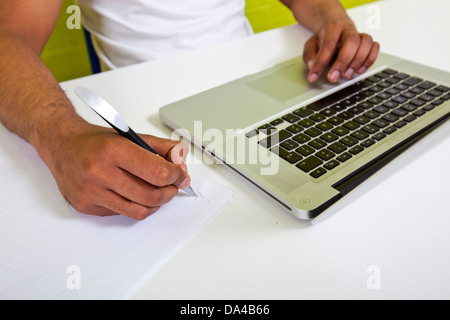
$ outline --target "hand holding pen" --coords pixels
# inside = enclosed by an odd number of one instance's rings
[[[179,189],[187,189],[190,185],[190,178],[183,165],[186,154],[180,154],[180,150],[187,150],[183,146],[183,142],[169,140],[146,135],[141,135],[142,140],[153,148],[159,155],[150,152],[119,135],[112,129],[89,124],[80,117],[74,116],[66,120],[62,119],[57,125],[57,133],[54,137],[58,144],[51,143],[51,151],[40,155],[48,165],[64,198],[77,210],[82,213],[101,216],[118,215],[123,215],[135,220],[143,220],[173,199],[178,193]]]

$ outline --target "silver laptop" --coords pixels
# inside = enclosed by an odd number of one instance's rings
[[[313,85],[306,81],[307,71],[301,57],[288,61],[262,72],[239,79],[161,108],[160,119],[182,136],[243,176],[279,203],[294,216],[301,219],[314,219],[401,152],[428,132],[445,121],[450,115],[450,74],[445,72],[381,53],[376,63],[367,73],[352,80],[331,84],[324,79]]]

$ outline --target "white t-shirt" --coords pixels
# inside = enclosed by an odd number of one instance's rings
[[[250,35],[253,31],[245,15],[245,0],[77,0],[82,11],[83,25],[91,34],[93,42],[102,64],[102,69],[112,69],[136,63],[160,58],[170,54],[182,52],[207,46],[221,42]]]

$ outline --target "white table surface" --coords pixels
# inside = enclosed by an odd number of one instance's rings
[[[335,299],[450,298],[450,202],[448,198],[450,187],[450,169],[448,158],[450,151],[450,125],[448,121],[352,192],[329,210],[335,215],[314,226],[289,216],[280,206],[228,168],[220,165],[190,164],[189,170],[235,191],[234,199],[210,221],[131,297],[137,299]],[[158,110],[161,106],[245,75],[256,72],[302,54],[303,45],[311,33],[300,26],[290,26],[203,50],[62,83],[70,98],[76,100],[72,92],[76,85],[88,86],[112,103],[136,131],[169,137],[172,132],[158,119]],[[348,10],[360,30],[371,34],[381,43],[383,51],[450,72],[450,19],[450,0],[386,0],[374,4]],[[77,100],[76,107],[87,120],[103,125],[102,121]],[[369,23],[373,13],[380,13],[380,30]],[[381,287],[374,289],[367,284],[372,275],[379,277]]]

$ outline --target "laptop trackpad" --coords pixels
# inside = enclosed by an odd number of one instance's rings
[[[248,86],[281,102],[285,102],[294,98],[308,91],[309,83],[307,80],[305,68],[303,64],[295,63],[281,69],[265,75],[257,79],[247,83]]]
[[[252,165],[248,165],[247,168],[250,168],[253,172],[257,173],[259,177],[266,181],[265,185],[272,185],[274,186],[286,194],[288,194],[292,192],[309,182],[309,180],[302,177],[284,164],[279,161],[279,166],[277,170],[271,175],[269,166],[264,169],[264,166]],[[266,175],[262,174],[261,169],[266,170]]]

